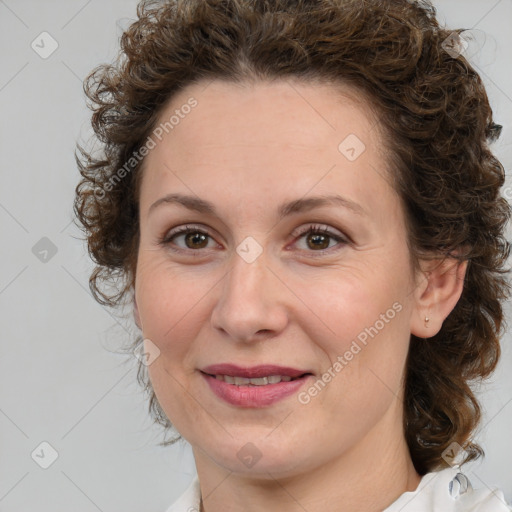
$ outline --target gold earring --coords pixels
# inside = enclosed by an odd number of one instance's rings
[[[426,316],[425,319],[425,327],[429,328],[428,327],[428,323],[430,319]]]

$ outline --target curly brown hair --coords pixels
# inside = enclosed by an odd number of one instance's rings
[[[404,432],[416,471],[421,475],[446,466],[441,453],[455,440],[466,450],[466,462],[484,455],[482,448],[471,440],[482,414],[471,384],[492,374],[500,357],[499,339],[505,326],[502,304],[510,290],[504,266],[511,248],[503,233],[511,214],[509,203],[499,194],[505,178],[503,167],[488,147],[499,135],[501,127],[493,123],[492,110],[481,78],[464,57],[445,50],[448,38],[455,42],[465,29],[449,30],[439,27],[435,8],[427,1],[388,0],[142,0],[137,7],[138,19],[123,33],[117,62],[96,67],[84,81],[84,91],[92,103],[92,127],[104,150],[98,159],[78,144],[75,154],[82,178],[76,189],[74,208],[88,241],[89,254],[96,264],[89,283],[94,296],[102,305],[119,306],[134,288],[139,238],[138,199],[143,159],[138,154],[153,129],[165,104],[177,91],[203,79],[221,79],[236,82],[297,77],[309,82],[320,80],[352,86],[370,98],[378,112],[389,146],[394,172],[393,183],[403,202],[408,231],[408,243],[416,270],[421,258],[452,256],[468,263],[462,295],[439,332],[426,342],[411,335],[405,380]],[[137,378],[150,394],[149,412],[166,430],[173,428],[157,401],[144,366],[140,362]],[[116,288],[101,289],[108,282]],[[159,444],[173,444],[180,437]]]

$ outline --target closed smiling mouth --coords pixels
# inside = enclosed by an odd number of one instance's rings
[[[312,375],[308,373],[303,374],[303,375],[293,378],[289,376],[275,375],[266,376],[257,378],[238,377],[227,375],[219,375],[205,374],[218,379],[216,380],[221,380],[227,383],[236,385],[240,386],[241,385],[258,386],[270,384],[276,384],[282,382],[288,382],[293,380],[297,380],[307,375]]]
[[[223,363],[221,364],[211,365],[204,368],[200,371],[205,374],[227,383],[236,385],[257,386],[261,386],[271,384],[277,384],[281,382],[287,382],[300,379],[308,375],[312,375],[311,371],[289,367],[273,365],[268,364],[249,367],[245,366],[240,366],[229,363]]]
[[[225,403],[242,408],[258,408],[270,406],[296,393],[314,373],[308,370],[268,364],[264,364],[257,366],[240,366],[228,363],[207,366],[200,370],[212,392]]]

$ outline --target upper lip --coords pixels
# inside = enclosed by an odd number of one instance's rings
[[[267,364],[248,367],[243,367],[228,363],[209,365],[201,370],[201,371],[210,375],[226,375],[236,377],[256,378],[275,375],[284,376],[295,378],[311,372],[307,370],[302,370],[294,368]]]

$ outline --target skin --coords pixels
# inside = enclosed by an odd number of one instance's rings
[[[239,85],[218,81],[193,84],[172,97],[159,116],[164,122],[193,95],[199,104],[156,144],[145,159],[140,198],[140,238],[135,289],[135,318],[145,337],[157,346],[161,353],[147,369],[159,403],[177,430],[193,447],[205,511],[340,511],[381,511],[405,492],[415,490],[421,480],[411,460],[402,429],[404,368],[411,334],[426,338],[435,334],[460,297],[466,265],[451,261],[424,263],[422,272],[412,273],[402,206],[387,177],[385,145],[372,112],[357,91],[335,89],[332,85],[285,81]],[[307,405],[294,395],[265,408],[239,408],[214,396],[198,370],[213,363],[230,362],[246,365],[273,363],[311,371],[318,380],[366,327],[371,326],[397,302],[402,308]],[[276,205],[299,198],[336,193],[356,203],[366,212],[362,216],[342,206],[324,206],[278,219]],[[163,203],[149,212],[151,204],[167,194],[180,192],[208,200],[216,205],[218,216],[194,212],[176,204]],[[191,223],[210,235],[205,241],[179,235],[165,246],[158,243],[171,229]],[[367,148],[352,162],[337,147],[349,134],[356,134]],[[263,252],[250,264],[235,251],[248,235],[257,241]],[[297,230],[316,224],[346,239],[347,244],[328,237],[315,243],[314,234],[296,235]],[[249,468],[236,455],[250,441],[262,457]]]

